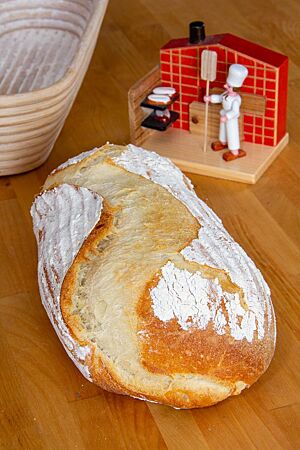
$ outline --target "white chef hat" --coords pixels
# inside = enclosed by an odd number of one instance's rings
[[[232,86],[233,87],[241,87],[244,81],[248,74],[248,71],[246,67],[240,64],[232,64],[229,68],[228,76],[226,81],[228,85]]]

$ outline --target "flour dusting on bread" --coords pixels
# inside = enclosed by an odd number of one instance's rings
[[[229,315],[228,323],[232,337],[238,340],[245,338],[249,341],[253,340],[254,333],[257,332],[258,339],[263,339],[265,332],[265,311],[267,311],[267,320],[266,329],[270,328],[274,317],[272,307],[269,288],[256,266],[243,250],[231,237],[223,226],[221,221],[216,215],[196,194],[191,183],[171,161],[154,153],[132,145],[128,145],[126,150],[118,157],[113,158],[115,162],[129,171],[140,175],[164,187],[187,207],[200,224],[199,235],[190,245],[180,252],[186,260],[223,270],[228,274],[232,282],[242,289],[247,308],[247,313],[242,307],[237,309],[236,302],[227,302]],[[240,311],[238,321],[242,323],[239,327],[229,321],[237,315],[236,311]],[[203,311],[199,311],[199,315],[203,315]]]
[[[157,285],[151,291],[151,296],[153,300],[153,307],[154,313],[161,321],[168,321],[175,318],[178,322],[183,330],[188,330],[192,327],[196,326],[203,331],[211,322],[214,330],[218,335],[223,335],[226,331],[226,327],[229,327],[231,336],[239,340],[246,338],[250,343],[253,339],[253,332],[255,328],[256,317],[253,311],[244,309],[240,301],[238,293],[231,293],[223,290],[217,278],[213,279],[208,279],[203,277],[200,272],[191,272],[179,269],[169,262],[162,269],[162,276]]]
[[[202,277],[199,272],[192,273],[187,270],[177,269],[173,263],[169,262],[162,269],[162,276],[157,285],[151,291],[151,296],[153,300],[153,307],[154,313],[161,321],[167,321],[176,318],[182,329],[187,330],[192,327],[195,326],[203,330],[208,326],[209,322],[213,322],[214,330],[220,335],[225,334],[226,319],[222,309],[222,302],[231,302],[239,294],[224,292],[217,279],[209,279]]]
[[[60,305],[60,295],[63,281],[67,272],[84,241],[99,220],[102,208],[102,200],[99,195],[83,187],[77,187],[66,184],[62,184],[37,196],[31,210],[34,226],[34,230],[38,244],[38,271],[40,292],[43,304],[52,323],[58,335],[66,350],[77,366],[86,377],[90,379],[88,368],[83,364],[91,349],[87,346],[80,346],[71,336],[62,316]]]
[[[67,352],[84,375],[104,389],[181,408],[208,406],[240,392],[255,382],[266,370],[274,353],[276,330],[275,318],[268,287],[256,266],[224,228],[222,222],[208,206],[198,198],[189,179],[168,159],[133,145],[119,146],[110,144],[72,158],[50,174],[44,185],[47,190],[37,197],[31,211],[38,245],[39,257],[38,269],[41,297],[50,319]]]
[[[231,335],[237,340],[245,338],[251,342],[256,330],[259,339],[263,339],[265,332],[265,310],[267,307],[268,326],[270,326],[272,318],[271,309],[270,291],[261,274],[239,245],[231,238],[225,230],[218,227],[206,226],[199,230],[199,238],[192,241],[191,245],[182,250],[183,255],[187,260],[207,265],[210,267],[225,270],[230,276],[232,282],[239,287],[243,289],[245,302],[247,306],[247,310],[239,307],[238,314],[232,322],[236,310],[236,302],[231,302],[227,303]],[[241,326],[236,326],[237,320],[241,322]]]

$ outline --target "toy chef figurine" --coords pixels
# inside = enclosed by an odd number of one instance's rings
[[[223,108],[220,111],[220,118],[219,141],[213,142],[211,147],[215,151],[219,151],[228,148],[228,151],[223,154],[223,159],[226,161],[231,161],[241,157],[246,156],[246,152],[240,148],[239,129],[238,119],[240,115],[241,97],[234,89],[241,87],[248,74],[248,70],[245,66],[238,64],[232,64],[229,69],[227,80],[225,85],[226,91],[219,95],[204,96],[204,101],[214,103],[222,103]]]

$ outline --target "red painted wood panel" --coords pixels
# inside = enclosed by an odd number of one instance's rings
[[[288,79],[288,61],[287,58],[285,62],[279,70],[279,78],[278,101],[278,108],[277,121],[278,125],[277,130],[277,143],[282,139],[286,132],[287,107],[287,101]]]

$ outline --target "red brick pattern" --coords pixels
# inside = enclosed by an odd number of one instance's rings
[[[274,146],[283,135],[285,131],[285,125],[281,125],[279,137],[278,132],[278,113],[282,124],[285,123],[284,111],[286,111],[286,105],[278,109],[278,90],[284,84],[280,79],[279,75],[281,70],[222,46],[218,44],[204,47],[162,49],[160,56],[162,84],[174,87],[180,94],[179,100],[173,105],[172,109],[180,114],[179,119],[172,125],[176,128],[189,129],[189,104],[193,101],[201,101],[205,92],[205,81],[200,79],[201,52],[205,49],[217,51],[217,76],[215,81],[210,83],[210,87],[217,87],[222,88],[226,81],[229,65],[235,63],[242,64],[247,67],[249,73],[240,92],[248,93],[266,96],[266,106],[265,115],[259,115],[244,114],[244,137],[245,141]],[[283,78],[287,76],[287,70],[282,70]]]

